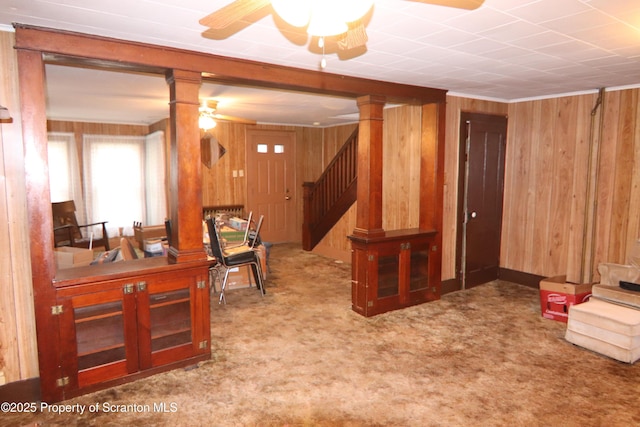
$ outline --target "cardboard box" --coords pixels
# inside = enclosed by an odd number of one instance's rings
[[[233,289],[244,288],[251,286],[249,285],[255,281],[251,276],[251,282],[249,282],[249,274],[251,274],[251,268],[246,266],[240,267],[234,267],[229,269],[229,275],[227,281],[227,290]]]
[[[234,217],[233,217],[229,219],[229,225],[230,227],[236,229],[234,230],[242,231],[246,230],[248,225],[248,221],[240,218]]]
[[[62,269],[88,265],[93,261],[94,255],[93,251],[89,249],[70,247],[60,247],[55,249],[54,253],[57,268]]]
[[[166,229],[164,225],[143,226],[135,223],[134,228],[134,237],[138,244],[138,248],[144,250],[144,241],[147,239],[155,239],[166,238]]]
[[[568,317],[569,307],[578,304],[588,301],[591,295],[592,284],[574,284],[566,282],[566,275],[561,275],[544,279],[540,281],[540,303],[542,316],[546,318],[567,323]]]
[[[144,242],[144,252],[154,253],[158,253],[162,254],[163,250],[163,243],[161,239],[145,239]]]

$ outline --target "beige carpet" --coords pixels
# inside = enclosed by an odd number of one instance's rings
[[[302,251],[297,245],[274,245],[266,295],[263,299],[255,288],[228,291],[226,307],[218,305],[215,295],[212,299],[212,359],[191,370],[177,370],[65,402],[69,404],[125,405],[140,412],[67,414],[0,415],[0,425],[62,425],[164,426],[625,426],[640,425],[640,364],[626,365],[571,345],[564,340],[565,324],[541,318],[537,290],[499,281],[444,296],[442,300],[369,318],[359,316],[350,309],[350,266]],[[153,407],[163,402],[169,412],[153,412]]]

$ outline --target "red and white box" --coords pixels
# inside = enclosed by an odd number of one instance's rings
[[[592,288],[592,284],[575,284],[566,282],[566,275],[562,275],[544,279],[540,281],[540,303],[542,316],[546,318],[567,323],[568,318],[569,307],[578,304],[588,301],[591,296]]]

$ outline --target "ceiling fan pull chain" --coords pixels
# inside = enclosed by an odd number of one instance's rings
[[[322,58],[320,62],[320,68],[323,69],[326,67],[325,48],[325,43],[324,36],[321,36],[318,41],[318,45],[322,48]]]

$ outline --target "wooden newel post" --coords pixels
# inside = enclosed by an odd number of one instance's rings
[[[357,99],[360,115],[358,141],[358,167],[356,224],[353,234],[357,236],[370,237],[385,235],[382,225],[383,141],[383,110],[386,98],[379,96],[364,96]]]

